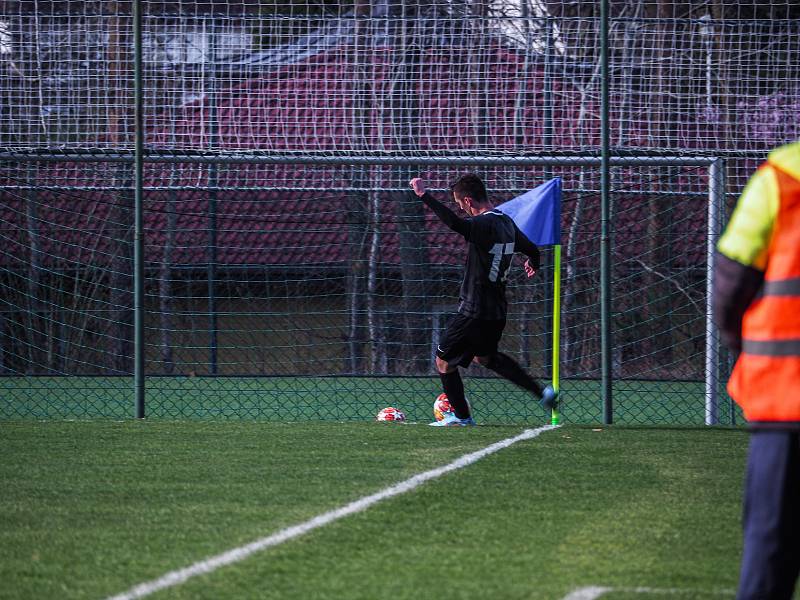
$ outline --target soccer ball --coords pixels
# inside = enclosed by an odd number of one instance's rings
[[[445,393],[441,393],[436,399],[433,405],[433,413],[436,421],[440,421],[444,419],[446,413],[452,413],[453,409]]]
[[[379,411],[379,412],[376,416],[376,421],[389,421],[404,422],[406,418],[405,414],[400,410],[396,408],[392,407],[387,407]]]

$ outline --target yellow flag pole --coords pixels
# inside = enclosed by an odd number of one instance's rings
[[[553,322],[552,326],[553,330],[552,359],[552,385],[557,394],[560,388],[560,334],[561,286],[561,245],[557,243],[554,247],[554,278],[553,301]],[[560,417],[557,406],[551,410],[551,424],[558,425],[560,421]]]

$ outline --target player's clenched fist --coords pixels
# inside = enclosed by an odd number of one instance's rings
[[[410,185],[417,196],[421,197],[425,194],[426,190],[425,184],[422,178],[414,178],[410,181]]]
[[[526,260],[523,266],[526,274],[529,278],[534,276],[538,270],[531,264],[530,259],[526,259]]]

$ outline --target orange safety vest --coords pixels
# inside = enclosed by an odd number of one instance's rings
[[[742,351],[728,383],[728,392],[742,408],[748,421],[800,422],[800,181],[770,162],[765,165],[775,171],[780,196],[778,212],[768,250],[768,260],[761,291],[745,312],[742,325]]]

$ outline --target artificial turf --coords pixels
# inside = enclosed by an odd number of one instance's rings
[[[567,426],[506,448],[474,464],[243,561],[154,594],[152,598],[493,598],[560,599],[574,589],[597,585],[615,588],[604,599],[642,598],[633,588],[671,589],[692,598],[719,597],[735,589],[740,551],[740,502],[747,434],[741,430],[714,428],[652,428]],[[369,423],[139,422],[13,422],[0,423],[3,460],[0,464],[0,598],[104,598],[174,570],[270,534],[520,432],[521,427],[495,426],[442,430],[423,426]]]

